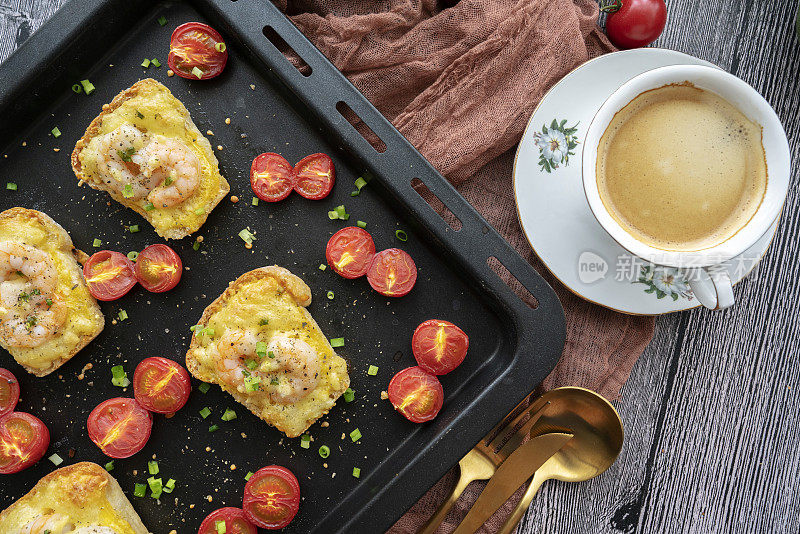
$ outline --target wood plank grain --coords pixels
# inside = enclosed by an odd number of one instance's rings
[[[797,284],[800,279],[800,211],[796,171],[780,229],[768,254],[753,275],[736,287],[737,307],[722,313],[696,311],[663,317],[658,322],[655,338],[637,364],[618,404],[626,429],[626,441],[618,462],[605,474],[587,483],[571,484],[553,481],[546,483],[518,530],[525,534],[545,532],[562,534],[655,532],[764,533],[800,532],[800,447],[794,437],[800,424],[800,399],[796,393],[800,374],[800,320]],[[800,164],[800,44],[793,30],[796,1],[716,0],[669,0],[669,23],[657,46],[679,50],[713,62],[745,79],[765,95],[784,123],[790,139],[795,170]],[[0,5],[0,61],[6,57],[67,0],[4,0]]]

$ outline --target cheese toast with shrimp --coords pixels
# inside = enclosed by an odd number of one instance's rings
[[[37,376],[47,375],[65,363],[100,333],[104,327],[104,317],[97,302],[89,291],[79,263],[88,259],[86,254],[75,248],[68,233],[49,216],[39,211],[18,207],[0,212],[0,344],[29,372]]]
[[[311,303],[311,291],[303,280],[279,266],[269,266],[249,271],[230,284],[223,294],[208,306],[196,326],[186,358],[187,367],[191,374],[202,381],[217,384],[259,417],[291,438],[299,436],[331,408],[349,386],[346,360],[337,355],[306,307]]]
[[[58,469],[43,477],[29,492],[0,513],[0,532],[7,534],[149,534],[141,520],[115,479],[99,465],[89,462],[82,462]]]
[[[193,122],[187,109],[165,86],[153,79],[144,79],[118,94],[90,124],[84,135],[77,143],[71,157],[72,167],[79,181],[99,190],[106,191],[118,202],[142,215],[154,228],[158,234],[166,239],[180,239],[198,230],[214,208],[230,191],[229,184],[219,171],[218,162],[210,143]]]

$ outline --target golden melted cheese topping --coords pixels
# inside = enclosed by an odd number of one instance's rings
[[[94,336],[103,328],[104,320],[95,300],[91,295],[80,272],[70,267],[78,265],[69,248],[65,250],[65,245],[59,236],[51,232],[34,218],[17,216],[18,217],[0,219],[0,241],[13,240],[35,247],[47,253],[58,272],[58,280],[56,292],[62,296],[67,309],[65,322],[56,334],[38,346],[29,348],[13,347],[14,358],[21,364],[39,370],[47,369],[53,362],[71,354],[81,342],[84,336]]]

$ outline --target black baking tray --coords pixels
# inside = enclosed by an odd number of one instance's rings
[[[87,459],[103,464],[108,460],[88,439],[84,421],[93,407],[109,397],[133,395],[111,384],[111,367],[122,363],[130,376],[140,359],[162,355],[182,362],[191,337],[189,330],[206,306],[243,272],[267,264],[281,264],[308,282],[315,298],[309,309],[327,336],[347,339],[340,352],[348,361],[356,402],[340,403],[308,432],[315,438],[309,450],[257,419],[215,386],[205,395],[195,389],[186,407],[169,420],[156,415],[151,439],[141,454],[115,462],[113,473],[148,527],[155,533],[195,532],[205,515],[222,506],[240,506],[246,473],[272,463],[289,467],[299,478],[303,498],[300,511],[287,532],[383,532],[552,370],[564,347],[564,313],[552,289],[270,2],[254,0],[196,0],[184,3],[143,0],[85,0],[69,2],[0,67],[0,209],[21,206],[45,211],[66,228],[77,246],[91,254],[95,238],[106,248],[127,252],[161,240],[146,222],[102,193],[77,185],[68,160],[72,147],[101,106],[140,78],[153,77],[166,84],[187,107],[201,131],[212,130],[221,170],[241,202],[222,201],[197,235],[205,237],[200,251],[193,250],[194,236],[171,242],[187,267],[180,285],[168,294],[150,294],[138,287],[117,302],[101,303],[108,323],[100,336],[63,367],[45,378],[33,378],[3,352],[0,361],[21,379],[22,399],[18,409],[39,415],[51,430],[52,442],[47,454],[59,453],[67,464]],[[432,316],[452,320],[471,336],[468,359],[455,371],[441,378],[447,399],[438,418],[417,426],[403,419],[380,394],[396,371],[414,364],[409,342],[415,325]],[[344,203],[352,219],[366,221],[379,249],[398,246],[413,255],[419,270],[417,286],[407,297],[391,300],[372,292],[364,279],[351,281],[319,269],[328,237],[345,224],[327,219],[327,210]],[[337,167],[337,185],[328,199],[312,202],[295,195],[280,203],[252,206],[248,174],[253,157],[264,151],[279,151],[292,163],[313,152],[330,153]],[[206,21],[221,31],[231,55],[223,75],[203,83],[167,76],[166,58],[170,33],[177,24],[194,20]],[[0,508],[6,508],[55,467],[46,458],[32,468],[0,479]],[[163,479],[176,478],[177,489],[159,500],[132,497],[134,483],[147,480],[147,459],[158,458]],[[336,109],[344,101],[386,144],[385,152],[376,151]],[[411,187],[413,178],[421,180],[462,223],[456,231]],[[494,257],[536,298],[534,308],[524,303],[488,265]],[[265,35],[279,35],[310,67],[301,74]],[[88,77],[97,88],[92,95],[72,94],[71,85]],[[356,178],[368,173],[374,178],[358,197],[349,196]],[[236,233],[248,226],[257,233],[253,249],[248,251]],[[234,408],[239,418],[227,423],[218,419],[226,407]],[[139,66],[144,58],[161,60],[162,68]],[[352,444],[348,433],[358,427],[364,438]],[[325,443],[332,450],[324,461],[316,449]],[[408,242],[395,239],[397,228],[408,232]],[[207,420],[197,413],[206,405],[213,411]],[[380,366],[377,376],[366,375],[369,364]],[[114,321],[121,309],[126,309],[129,320]],[[2,182],[18,183],[17,191],[8,191]],[[126,232],[130,224],[139,224],[140,233]],[[362,469],[359,480],[352,476],[353,466]],[[57,126],[63,135],[55,139],[50,131]]]

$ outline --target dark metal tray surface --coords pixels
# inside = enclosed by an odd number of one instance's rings
[[[187,267],[180,285],[168,294],[151,294],[138,287],[118,301],[101,304],[107,320],[103,333],[61,369],[42,379],[27,374],[4,352],[0,363],[21,378],[22,398],[18,409],[41,416],[51,431],[52,442],[47,454],[58,453],[69,463],[86,460],[103,464],[108,460],[88,438],[84,423],[91,409],[106,398],[133,395],[111,384],[111,366],[123,364],[130,377],[138,361],[153,355],[183,361],[193,325],[205,307],[240,273],[267,264],[281,264],[306,280],[315,295],[310,310],[327,336],[347,339],[340,352],[348,361],[356,401],[337,404],[326,418],[311,427],[312,448],[304,449],[255,417],[215,386],[205,395],[195,389],[186,407],[169,420],[156,415],[151,439],[143,451],[129,459],[116,461],[113,472],[148,527],[155,533],[195,532],[205,515],[222,506],[241,506],[245,474],[272,463],[289,467],[301,482],[302,508],[287,533],[383,532],[550,372],[561,354],[565,335],[563,311],[552,289],[270,2],[254,0],[197,0],[179,3],[144,0],[82,0],[68,3],[0,67],[0,181],[18,183],[18,191],[1,190],[0,209],[21,206],[45,211],[68,230],[77,246],[91,254],[95,237],[103,241],[102,247],[127,252],[161,241],[146,222],[102,193],[77,185],[68,160],[72,147],[101,106],[140,78],[153,77],[166,84],[187,107],[201,131],[212,130],[222,173],[241,202],[221,201],[199,233],[205,237],[201,251],[193,251],[194,236],[171,243]],[[396,371],[415,364],[409,343],[415,325],[432,316],[452,320],[470,335],[469,356],[457,370],[442,378],[446,398],[443,410],[432,423],[410,424],[379,397]],[[353,219],[366,221],[379,249],[398,246],[411,253],[420,271],[416,287],[407,297],[391,300],[372,291],[364,279],[351,281],[319,268],[327,239],[345,223],[327,219],[327,211],[343,203]],[[337,168],[337,185],[328,199],[312,202],[295,195],[280,203],[252,206],[248,174],[252,158],[264,151],[280,152],[292,163],[313,152],[329,153]],[[192,20],[207,21],[226,37],[231,57],[222,76],[201,83],[165,75],[169,37],[174,26]],[[0,480],[0,508],[5,508],[54,468],[46,458],[32,468]],[[177,490],[159,500],[132,497],[134,483],[147,480],[147,459],[158,458],[162,477],[177,479]],[[538,300],[535,309],[525,305],[486,263],[496,257]],[[379,154],[336,109],[339,102],[345,102],[384,142],[387,150]],[[453,230],[410,185],[413,178],[421,180],[461,222],[460,230]],[[266,37],[271,27],[312,68],[309,76],[300,73]],[[73,94],[69,87],[87,77],[97,86],[92,95]],[[355,179],[368,171],[374,178],[358,197],[350,197]],[[257,233],[253,249],[248,251],[236,233],[248,226]],[[239,418],[227,423],[218,419],[226,407],[234,408]],[[157,57],[165,66],[142,69],[142,59]],[[404,244],[396,241],[395,229],[404,229],[410,237]],[[352,444],[348,433],[358,427],[364,438]],[[332,450],[324,461],[316,449],[326,443]],[[114,321],[120,309],[128,311],[128,321]],[[207,405],[213,414],[206,420],[197,413]],[[377,376],[366,375],[369,364],[380,366]],[[125,232],[130,224],[140,224],[140,233]],[[49,133],[56,125],[63,134],[57,140]],[[361,468],[361,479],[352,477],[353,466]],[[90,361],[94,367],[78,377]]]

